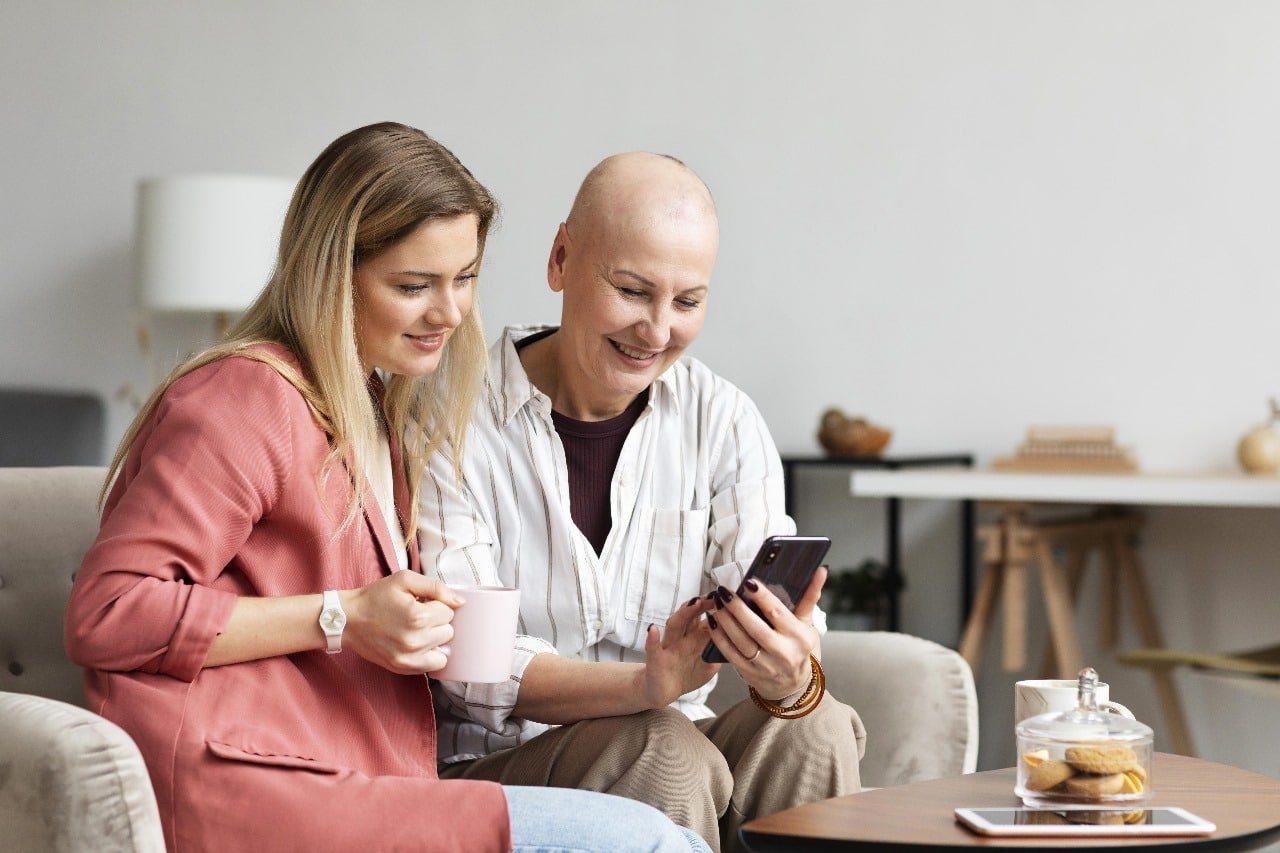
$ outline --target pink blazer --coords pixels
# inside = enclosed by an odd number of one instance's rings
[[[101,529],[76,578],[66,614],[65,641],[70,658],[86,668],[88,707],[123,727],[136,741],[148,765],[170,850],[510,850],[510,836],[505,797],[497,783],[439,779],[436,772],[436,728],[427,678],[394,675],[349,651],[334,655],[316,651],[202,670],[211,642],[227,623],[237,596],[284,596],[363,586],[392,571],[396,564],[391,537],[371,496],[365,514],[334,539],[350,490],[340,469],[321,485],[317,476],[330,445],[298,392],[271,367],[250,359],[233,357],[199,368],[170,387],[136,440],[104,509]],[[409,500],[399,453],[393,457],[398,510]],[[417,545],[411,545],[411,567],[418,569]]]

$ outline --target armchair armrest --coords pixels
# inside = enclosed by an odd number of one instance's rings
[[[829,693],[856,709],[867,730],[866,752],[859,769],[863,787],[881,787],[969,773],[976,769],[978,742],[978,718],[976,693],[971,669],[956,651],[925,639],[901,633],[830,630],[822,640],[823,664]],[[746,696],[745,684],[726,666],[708,703],[718,713]]]
[[[19,851],[140,851],[163,853],[165,847],[157,806],[148,773],[136,745],[121,728],[94,713],[66,703],[32,695],[0,692],[0,826],[4,827],[5,845]]]

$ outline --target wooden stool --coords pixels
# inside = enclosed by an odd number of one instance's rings
[[[1021,671],[1027,664],[1027,573],[1032,562],[1039,566],[1049,639],[1041,669],[1043,677],[1075,678],[1084,663],[1076,620],[1075,600],[1089,555],[1096,550],[1101,556],[1103,575],[1099,636],[1103,648],[1115,647],[1122,585],[1143,644],[1151,649],[1164,647],[1133,543],[1142,521],[1135,513],[1105,510],[1083,517],[1033,521],[1028,504],[1009,504],[998,521],[980,526],[977,531],[984,568],[971,613],[963,632],[959,650],[976,674],[982,658],[987,631],[995,617],[996,601],[1000,596],[1003,614],[1002,667],[1007,671]],[[1167,666],[1152,670],[1174,751],[1192,756],[1193,750],[1181,703]],[[1055,550],[1065,554],[1063,562],[1055,558]]]

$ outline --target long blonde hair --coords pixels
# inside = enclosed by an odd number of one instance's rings
[[[223,340],[177,367],[156,389],[138,413],[112,459],[99,500],[101,504],[141,430],[171,384],[197,368],[229,356],[247,357],[270,364],[303,395],[318,424],[330,437],[331,449],[320,472],[320,483],[337,467],[344,468],[353,492],[339,529],[351,523],[362,508],[360,475],[382,428],[357,351],[353,278],[355,265],[400,241],[425,221],[469,214],[477,216],[480,253],[498,209],[495,200],[450,151],[418,129],[386,121],[354,130],[333,141],[308,168],[296,187],[284,221],[275,271],[264,289]],[[387,382],[383,408],[391,440],[401,442],[411,497],[406,537],[416,532],[418,484],[428,456],[447,442],[456,461],[461,458],[465,431],[485,373],[485,345],[478,307],[473,307],[450,337],[437,371],[425,377],[391,376]],[[262,347],[266,343],[281,344],[298,358],[302,372]]]

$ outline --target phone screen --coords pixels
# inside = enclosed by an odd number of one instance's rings
[[[1216,830],[1215,824],[1177,807],[1135,808],[1114,807],[1098,808],[1071,806],[1059,808],[957,808],[954,813],[959,822],[984,835],[1003,836],[1122,836],[1131,835],[1172,836],[1205,835]]]
[[[830,538],[813,536],[774,536],[767,538],[758,551],[737,592],[756,614],[765,618],[750,598],[743,596],[745,581],[752,578],[770,590],[792,612],[806,590],[830,545]],[[727,661],[713,643],[708,643],[702,655],[704,661],[722,663]]]
[[[1114,824],[1183,827],[1198,826],[1197,821],[1192,820],[1180,813],[1168,809],[1152,808],[1127,810],[1121,809],[1010,809],[970,809],[974,814],[995,826],[1068,825],[1109,825]]]

